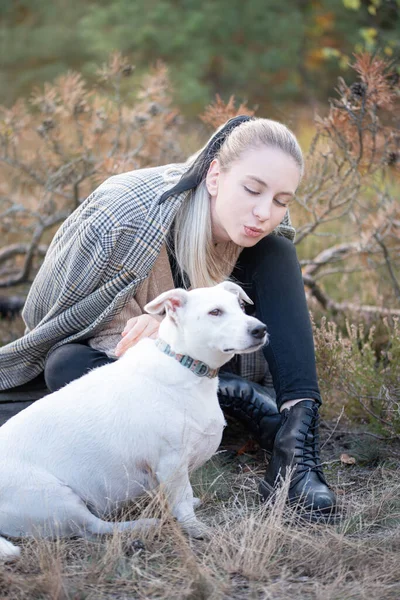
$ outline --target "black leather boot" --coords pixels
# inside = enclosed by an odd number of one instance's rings
[[[258,384],[247,380],[239,376],[229,373],[221,373],[219,376],[219,384],[218,397],[220,406],[224,413],[241,421],[254,436],[261,447],[271,454],[274,444],[275,437],[281,425],[282,419],[275,402],[267,393],[265,388]]]
[[[318,431],[319,419],[317,403],[312,400],[303,400],[290,408],[282,411],[282,425],[276,437],[272,455],[265,474],[265,480],[260,483],[259,490],[264,500],[271,496],[280,480],[285,477],[288,466],[293,469],[288,495],[289,504],[296,504],[304,517],[312,521],[333,521],[337,515],[337,507],[335,495],[328,485],[323,474],[319,456],[319,436]]]

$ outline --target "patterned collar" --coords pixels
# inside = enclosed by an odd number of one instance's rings
[[[212,378],[217,377],[219,369],[211,369],[208,365],[203,362],[194,359],[187,355],[177,354],[171,349],[170,345],[158,337],[156,340],[156,345],[161,351],[170,356],[176,359],[179,363],[188,368],[195,374],[200,377],[205,377]]]

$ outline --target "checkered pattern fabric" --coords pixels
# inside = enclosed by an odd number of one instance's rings
[[[162,194],[173,187],[171,180],[172,173],[180,177],[188,167],[186,163],[138,170],[111,177],[102,184],[70,215],[57,232],[49,248],[44,261],[31,287],[23,312],[26,329],[24,337],[0,348],[0,391],[32,380],[43,371],[46,357],[56,348],[63,344],[90,339],[115,317],[135,294],[137,287],[149,274],[175,216],[188,192],[173,195],[160,206],[158,202]],[[293,239],[295,233],[288,213],[275,233]]]

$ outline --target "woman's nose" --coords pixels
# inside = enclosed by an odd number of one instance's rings
[[[269,220],[271,216],[272,201],[268,199],[268,200],[263,199],[265,200],[264,201],[253,208],[253,214],[258,220],[263,221]]]

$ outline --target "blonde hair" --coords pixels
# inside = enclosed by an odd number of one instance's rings
[[[190,191],[188,197],[177,213],[174,221],[173,232],[175,255],[176,260],[182,279],[186,273],[193,288],[213,286],[228,278],[231,274],[242,248],[233,242],[215,244],[212,240],[210,198],[204,179],[195,189]],[[285,125],[273,120],[258,118],[239,124],[227,137],[214,157],[219,159],[222,169],[229,170],[234,162],[238,160],[245,151],[265,146],[277,148],[293,158],[298,166],[302,177],[304,166],[302,152],[295,136]],[[190,157],[187,162],[191,165],[202,150]]]

